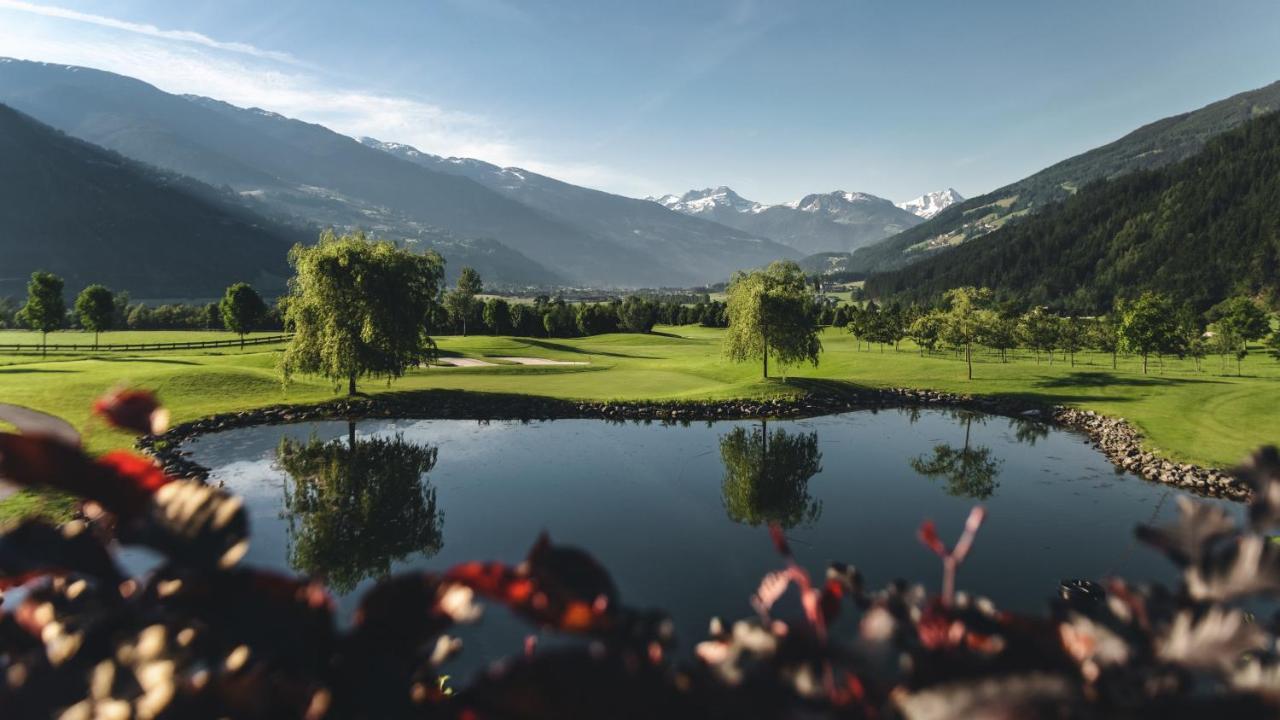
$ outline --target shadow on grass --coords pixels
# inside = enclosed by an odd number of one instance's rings
[[[0,374],[18,374],[41,373],[73,373],[79,371],[61,369],[14,367],[12,368],[0,368]]]
[[[114,363],[143,363],[162,364],[185,365],[198,365],[199,363],[193,361],[172,359],[129,357],[124,357],[102,356],[93,355],[86,358],[92,360]]]
[[[976,388],[970,393],[975,396],[995,400],[1013,400],[1038,405],[1071,404],[1091,402],[1129,402],[1139,399],[1133,396],[1090,394],[1075,392],[1052,392],[1039,390],[992,392]],[[874,386],[841,380],[816,378],[790,377],[785,382],[786,386],[812,393],[840,397],[858,397],[863,393],[878,389]],[[1092,384],[1082,383],[1078,385],[1062,386],[1087,388]],[[961,390],[962,395],[970,392]],[[1095,387],[1101,383],[1092,383]]]
[[[588,350],[561,343],[529,338],[525,338],[521,341],[528,345],[548,350],[558,351],[577,354],[639,359],[663,359],[657,356],[631,354],[594,350]]]
[[[1175,378],[1164,376],[1143,376],[1119,375],[1115,373],[1102,371],[1073,371],[1064,376],[1034,383],[1035,387],[1046,388],[1097,387],[1103,386],[1120,387],[1169,387],[1186,384],[1200,384],[1205,383],[1222,384],[1226,381],[1194,378]]]

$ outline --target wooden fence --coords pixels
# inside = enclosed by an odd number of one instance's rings
[[[128,351],[169,350],[240,347],[242,343],[239,339],[225,340],[195,341],[162,343],[101,343],[96,346],[92,343],[82,344],[57,344],[51,343],[46,346],[35,344],[0,344],[0,352],[21,353],[51,351],[80,351],[103,352]],[[274,344],[289,340],[293,336],[286,334],[268,336],[244,338],[243,346]]]

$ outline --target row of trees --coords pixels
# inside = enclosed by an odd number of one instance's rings
[[[657,299],[634,295],[605,302],[569,304],[562,298],[536,297],[532,303],[512,302],[500,297],[481,298],[483,283],[479,274],[471,267],[464,267],[454,288],[444,293],[439,304],[433,308],[430,327],[437,334],[484,334],[563,338],[617,332],[650,332],[655,324],[678,325],[700,324],[711,327],[724,327],[727,323],[725,305],[705,298],[690,306],[675,299]]]
[[[12,315],[16,325],[41,333],[42,354],[47,352],[47,334],[68,327],[76,327],[94,333],[94,346],[98,345],[100,333],[118,329],[224,329],[240,334],[242,346],[245,334],[266,324],[279,325],[279,311],[273,311],[253,288],[244,282],[229,287],[220,302],[206,305],[163,305],[152,308],[142,304],[130,304],[128,293],[116,293],[101,284],[90,285],[79,292],[69,312],[64,299],[65,280],[52,273],[36,270],[28,281],[26,303]]]
[[[873,302],[862,308],[852,308],[847,328],[862,343],[897,346],[903,338],[912,340],[923,354],[944,346],[965,354],[970,379],[974,348],[985,347],[997,352],[1004,361],[1011,350],[1022,348],[1032,351],[1038,361],[1045,356],[1051,364],[1057,351],[1074,366],[1076,353],[1089,348],[1112,355],[1113,368],[1120,352],[1141,356],[1145,375],[1151,357],[1190,357],[1198,361],[1211,353],[1236,360],[1238,373],[1249,344],[1269,336],[1270,322],[1266,311],[1249,297],[1232,297],[1204,314],[1195,313],[1188,305],[1178,306],[1166,295],[1149,292],[1132,301],[1119,301],[1111,314],[1090,318],[1056,316],[1041,307],[1016,315],[994,309],[990,289],[966,287],[947,291],[943,308],[931,310],[897,306],[878,308]],[[1280,359],[1280,331],[1270,334],[1269,343]]]

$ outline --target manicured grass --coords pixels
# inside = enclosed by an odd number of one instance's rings
[[[1256,352],[1244,362],[1244,377],[1220,373],[1217,357],[1204,361],[1204,371],[1196,371],[1192,361],[1166,360],[1163,368],[1143,377],[1138,358],[1121,358],[1119,369],[1112,370],[1110,356],[1080,354],[1075,368],[1059,358],[1052,366],[1024,356],[1009,364],[984,354],[977,359],[974,381],[966,381],[964,363],[949,353],[922,358],[911,348],[860,351],[847,333],[830,330],[824,334],[825,351],[819,367],[790,368],[788,379],[761,380],[759,365],[733,365],[720,358],[720,330],[689,326],[661,329],[653,335],[618,334],[568,340],[479,336],[439,338],[444,353],[469,357],[527,356],[590,362],[585,366],[540,367],[512,366],[419,369],[389,387],[393,390],[449,389],[541,395],[590,400],[655,399],[713,399],[797,393],[819,381],[871,386],[909,386],[975,394],[1033,397],[1046,402],[1070,404],[1129,419],[1146,433],[1151,448],[1173,459],[1228,467],[1257,445],[1280,440],[1280,363]],[[279,346],[254,348],[99,355],[0,359],[0,399],[53,412],[86,429],[87,445],[96,450],[129,445],[132,439],[89,420],[88,405],[103,390],[122,383],[155,388],[179,422],[214,413],[286,402],[316,402],[334,397],[333,387],[323,380],[303,378],[283,389],[274,370]],[[372,394],[388,391],[387,383],[368,379],[359,389]],[[205,333],[158,333],[175,342]]]

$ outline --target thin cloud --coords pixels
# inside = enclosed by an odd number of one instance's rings
[[[565,162],[544,158],[509,136],[500,125],[483,116],[445,108],[422,99],[370,92],[336,83],[321,72],[296,62],[280,63],[288,54],[257,48],[239,50],[199,34],[167,30],[96,16],[88,23],[107,30],[107,34],[57,32],[34,22],[0,35],[0,55],[95,68],[138,78],[169,92],[202,95],[244,107],[257,107],[321,125],[352,137],[371,136],[387,141],[404,142],[439,155],[478,158],[504,167],[518,166],[569,182],[634,196],[654,193],[657,184],[595,163]],[[0,11],[11,9],[56,19],[79,21],[84,14],[9,0],[0,0]],[[193,35],[205,41],[191,41]]]
[[[24,2],[20,0],[0,0],[0,8],[47,17],[89,24],[150,37],[193,44],[224,51],[295,65],[302,65],[301,61],[287,53],[262,49],[246,43],[220,41],[198,32],[183,30],[166,30],[153,25],[126,21],[99,15],[72,10],[55,6]]]

